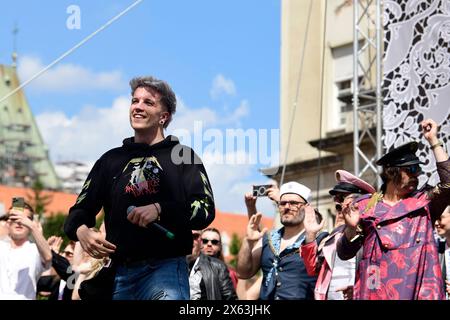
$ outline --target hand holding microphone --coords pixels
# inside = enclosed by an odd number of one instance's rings
[[[130,206],[127,208],[127,212],[128,220],[134,224],[137,224],[142,227],[148,227],[153,226],[165,234],[166,237],[170,239],[174,239],[175,235],[171,232],[157,223],[152,221],[148,222],[146,222],[147,218],[148,218],[148,214],[140,212],[140,213],[135,212],[133,217],[129,215],[133,212],[132,211],[137,207],[135,206]]]

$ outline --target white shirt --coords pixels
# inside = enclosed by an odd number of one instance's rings
[[[11,246],[10,242],[0,241],[0,300],[36,300],[36,287],[38,279],[45,268],[42,262],[36,245],[28,241],[25,242],[21,247],[13,249]]]
[[[200,300],[201,296],[201,290],[200,286],[202,278],[201,272],[200,271],[198,267],[199,257],[198,257],[195,262],[190,273],[189,279],[190,291],[190,300]]]
[[[336,292],[336,290],[347,286],[353,286],[355,281],[356,258],[354,257],[351,259],[345,261],[340,259],[336,253],[335,257],[330,284],[327,296],[327,300],[342,300],[344,299],[342,291]]]
[[[66,280],[65,282],[62,278],[60,281],[58,292],[58,300],[63,300],[63,296],[65,287],[66,285]]]

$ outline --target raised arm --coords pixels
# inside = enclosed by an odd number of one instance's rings
[[[325,220],[324,220],[319,224],[316,219],[314,209],[308,204],[305,208],[305,216],[304,220],[305,236],[305,240],[301,247],[300,255],[303,259],[308,275],[313,276],[318,274],[321,266],[318,265],[318,251],[317,253],[318,246],[316,241],[317,235],[324,226]]]
[[[438,140],[437,124],[433,119],[428,119],[421,122],[423,136],[429,143],[434,155],[436,162],[437,172],[441,181],[436,188],[431,191],[430,196],[431,200],[430,207],[430,211],[433,219],[437,219],[443,212],[447,205],[450,205],[450,162],[448,154],[445,151],[443,147],[443,143]]]
[[[251,217],[248,223],[247,228],[247,232],[246,236],[243,240],[241,247],[238,254],[238,258],[236,270],[239,278],[246,279],[250,278],[257,273],[260,267],[260,263],[262,247],[262,238],[267,229],[266,227],[260,232],[258,226],[259,226],[262,215],[261,213],[257,213]]]
[[[340,237],[337,243],[336,248],[337,253],[340,259],[344,260],[348,260],[354,257],[362,245],[362,235],[358,233],[358,227],[360,219],[360,214],[359,210],[358,203],[352,204],[354,198],[348,196],[344,201],[342,210],[346,224],[344,232],[344,236]]]

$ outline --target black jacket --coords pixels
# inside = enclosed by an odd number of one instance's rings
[[[134,138],[124,139],[123,146],[106,152],[95,164],[88,176],[76,203],[71,209],[65,222],[64,229],[70,239],[77,240],[76,231],[83,224],[91,227],[95,227],[95,217],[103,207],[105,214],[106,240],[116,245],[117,249],[112,258],[118,260],[127,259],[136,260],[150,258],[164,258],[184,256],[192,252],[192,229],[203,229],[213,221],[215,214],[213,195],[205,169],[200,159],[191,148],[181,145],[176,137],[169,136],[162,141],[153,145],[134,142]],[[158,202],[162,206],[159,224],[176,235],[173,240],[167,238],[164,233],[155,227],[144,228],[127,221],[127,207],[132,206],[143,206]]]
[[[69,286],[65,285],[63,293],[62,300],[72,300],[72,295],[73,289],[72,289],[75,282],[75,277],[74,272],[71,268],[69,261],[64,257],[56,253],[52,249],[52,267],[56,270],[57,276],[52,275],[50,276],[41,276],[38,281],[37,286],[37,292],[44,291],[48,291],[52,293],[48,296],[48,300],[58,300],[60,281],[61,279],[72,284]]]
[[[202,278],[200,285],[201,291],[201,300],[236,300],[237,298],[236,294],[227,266],[224,262],[217,258],[202,254],[199,257],[198,265]]]

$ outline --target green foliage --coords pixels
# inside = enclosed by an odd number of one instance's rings
[[[62,212],[58,212],[57,214],[50,217],[47,217],[44,219],[42,224],[44,237],[47,239],[51,236],[58,236],[63,238],[62,249],[68,243],[69,239],[64,232],[63,228],[65,220],[67,216]],[[101,224],[103,221],[103,212],[97,216],[96,224],[95,228],[99,229]]]
[[[41,217],[45,211],[47,205],[51,203],[52,199],[52,196],[43,194],[44,190],[44,186],[42,182],[41,182],[39,178],[37,178],[33,183],[31,187],[32,189],[32,194],[28,194],[27,197],[27,201],[33,208],[36,214],[38,214],[40,218]]]
[[[229,247],[230,254],[232,257],[232,259],[230,261],[230,265],[234,268],[236,268],[237,262],[237,256],[239,252],[239,250],[241,246],[242,241],[236,233],[233,233],[231,241]]]
[[[63,227],[66,216],[63,212],[58,212],[57,214],[50,217],[45,218],[45,219],[42,226],[43,228],[44,237],[47,239],[51,236],[53,235],[55,236],[59,236],[63,238],[63,247],[69,240],[63,231]]]

